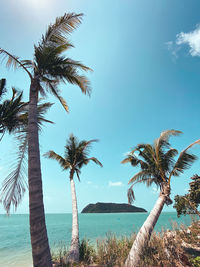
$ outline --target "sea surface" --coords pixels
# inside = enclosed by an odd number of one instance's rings
[[[0,267],[31,267],[32,263],[29,228],[29,216],[24,214],[22,215],[12,215],[8,217],[5,215],[0,215]],[[148,213],[112,213],[108,214],[79,214],[80,232],[80,239],[86,238],[95,243],[97,239],[102,239],[109,233],[114,233],[118,236],[130,235],[132,233],[138,231],[148,215]],[[72,218],[71,214],[46,214],[46,221],[50,245],[51,247],[55,249],[62,244],[69,245],[71,236],[71,222]],[[178,225],[182,224],[189,225],[192,219],[189,215],[178,218],[175,212],[163,212],[160,217],[156,225],[155,230],[160,231],[163,229],[172,229],[175,221]]]

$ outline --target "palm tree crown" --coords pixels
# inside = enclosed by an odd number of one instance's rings
[[[68,38],[63,35],[65,34],[69,34],[78,27],[81,22],[83,14],[68,13],[63,16],[57,18],[55,24],[50,24],[45,35],[43,35],[41,40],[38,44],[34,46],[34,56],[33,60],[20,60],[20,58],[16,56],[12,55],[4,49],[0,48],[0,54],[3,58],[8,58],[7,65],[8,67],[12,66],[21,68],[26,71],[32,82],[35,81],[35,89],[39,91],[42,95],[46,95],[46,91],[51,93],[59,100],[67,112],[68,110],[68,106],[65,100],[61,97],[60,92],[57,85],[61,82],[67,83],[66,82],[73,84],[78,85],[83,93],[90,95],[91,90],[89,80],[85,76],[78,73],[79,70],[88,71],[92,69],[82,64],[78,61],[73,60],[65,56],[64,53],[70,48],[74,46],[69,42]]]
[[[93,157],[89,157],[89,153],[90,151],[91,145],[93,142],[97,142],[97,140],[92,140],[88,141],[84,140],[79,142],[77,138],[72,134],[71,134],[69,138],[65,147],[65,149],[64,158],[53,151],[52,150],[46,153],[45,156],[49,158],[54,159],[58,161],[63,170],[69,170],[67,169],[73,170],[74,174],[75,172],[80,182],[80,170],[83,166],[88,164],[91,161],[102,167],[101,163],[97,158]]]
[[[132,189],[135,184],[140,182],[144,183],[148,186],[150,186],[154,183],[162,188],[162,184],[166,184],[170,185],[170,181],[172,176],[179,176],[185,169],[189,168],[196,158],[196,156],[187,152],[191,147],[196,144],[200,144],[200,140],[198,140],[189,146],[180,153],[178,159],[175,158],[178,154],[178,150],[171,148],[169,141],[169,137],[173,135],[174,136],[181,134],[181,131],[171,130],[166,131],[162,132],[159,138],[155,140],[154,144],[140,144],[135,147],[127,156],[122,162],[123,164],[129,162],[134,167],[140,167],[140,171],[133,176],[129,181],[129,184],[132,184],[128,192],[129,203],[134,200],[134,195]]]

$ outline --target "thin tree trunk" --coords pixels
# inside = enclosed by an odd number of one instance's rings
[[[71,187],[72,203],[72,236],[70,249],[69,254],[67,260],[69,262],[78,262],[79,260],[79,234],[78,215],[77,200],[76,195],[75,186],[73,178],[74,173],[72,169],[70,172],[70,183]]]
[[[30,88],[29,105],[28,128],[28,171],[29,193],[29,206],[30,218],[29,216],[30,224],[30,230],[32,250],[33,263],[34,267],[52,267],[51,257],[48,239],[45,221],[42,184],[41,171],[40,159],[39,142],[38,132],[37,117],[38,87],[38,83],[36,79],[33,79]]]
[[[169,192],[167,195],[161,192],[159,197],[153,209],[149,215],[138,233],[131,249],[127,258],[124,266],[127,267],[138,267],[139,265],[141,256],[143,252],[145,246],[150,239],[151,235],[151,234],[158,219],[165,203],[166,199],[169,195]]]

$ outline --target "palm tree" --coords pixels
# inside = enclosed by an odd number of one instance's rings
[[[59,100],[67,112],[68,108],[66,101],[61,96],[58,86],[61,82],[74,84],[80,87],[81,91],[85,94],[90,94],[90,86],[89,82],[85,76],[79,74],[78,70],[88,71],[90,69],[79,62],[66,57],[63,53],[73,46],[69,41],[66,36],[72,32],[81,22],[82,14],[69,13],[57,18],[54,24],[50,24],[45,35],[43,35],[39,44],[34,46],[34,56],[33,60],[21,60],[19,57],[12,55],[7,51],[0,48],[0,55],[4,58],[8,58],[7,65],[21,68],[25,71],[30,79],[29,104],[28,127],[28,173],[29,195],[30,230],[32,250],[33,262],[34,266],[41,267],[52,266],[51,256],[49,246],[45,220],[43,197],[42,182],[40,156],[37,117],[37,106],[39,93],[45,96],[47,92],[50,92],[59,99]]]
[[[27,180],[26,182],[27,174],[27,168],[28,136],[28,102],[22,112],[20,112],[19,119],[19,125],[12,133],[14,136],[16,142],[16,146],[17,150],[15,153],[15,160],[13,160],[9,169],[10,171],[3,181],[2,186],[0,190],[0,202],[2,202],[5,209],[8,215],[10,214],[11,205],[16,210],[18,206],[21,202],[27,187]],[[47,120],[44,116],[49,108],[52,106],[52,103],[47,102],[45,103],[40,103],[40,100],[37,109],[37,117],[39,130],[41,130],[44,123],[54,123],[51,121]]]
[[[22,102],[22,92],[18,92],[13,86],[12,91],[12,95],[11,99],[5,100],[1,103],[0,104],[0,135],[1,133],[0,142],[7,131],[10,135],[12,133],[22,126],[24,122],[23,121],[23,113],[27,104],[28,103]],[[1,101],[4,95],[7,91],[5,86],[6,84],[6,80],[1,78],[0,83],[0,99]]]
[[[170,184],[172,176],[178,176],[182,174],[184,170],[189,168],[196,159],[195,155],[189,153],[188,150],[196,144],[200,144],[200,139],[190,145],[180,153],[177,160],[174,159],[178,155],[178,151],[170,146],[169,137],[178,135],[182,132],[174,130],[168,130],[161,133],[160,137],[156,139],[153,145],[149,144],[139,144],[132,150],[122,162],[123,163],[130,163],[134,167],[138,166],[141,170],[130,179],[129,184],[132,184],[128,191],[129,204],[135,199],[133,191],[133,186],[137,183],[143,183],[150,187],[153,183],[160,188],[160,195],[154,207],[141,228],[137,235],[129,254],[125,263],[125,267],[138,267],[139,265],[141,255],[145,246],[149,240],[152,232],[162,210],[165,204],[172,204],[170,197],[170,191],[171,189]]]
[[[45,156],[51,159],[55,159],[60,165],[63,170],[69,170],[70,173],[69,176],[71,188],[72,204],[72,236],[70,249],[68,257],[67,262],[79,262],[79,235],[78,216],[77,201],[74,180],[74,174],[78,175],[77,176],[80,182],[80,178],[81,168],[85,165],[92,161],[102,167],[103,167],[101,163],[97,158],[93,157],[89,157],[89,153],[90,149],[92,143],[98,141],[96,140],[85,141],[85,140],[79,142],[77,138],[73,135],[70,136],[65,147],[65,153],[63,157],[52,151],[46,152]]]

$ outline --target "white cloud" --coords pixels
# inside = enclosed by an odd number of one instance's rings
[[[119,187],[123,186],[123,183],[119,181],[120,182],[115,182],[109,181],[109,187]]]
[[[177,59],[178,57],[178,52],[180,49],[177,44],[171,41],[167,42],[164,44],[168,47],[167,48],[171,53],[173,57],[173,59]]]
[[[176,40],[176,44],[179,45],[185,44],[189,45],[190,49],[189,51],[192,57],[193,56],[200,56],[200,25],[197,25],[195,30],[187,33],[182,32],[178,34],[177,33]],[[170,43],[169,41],[168,43]]]

